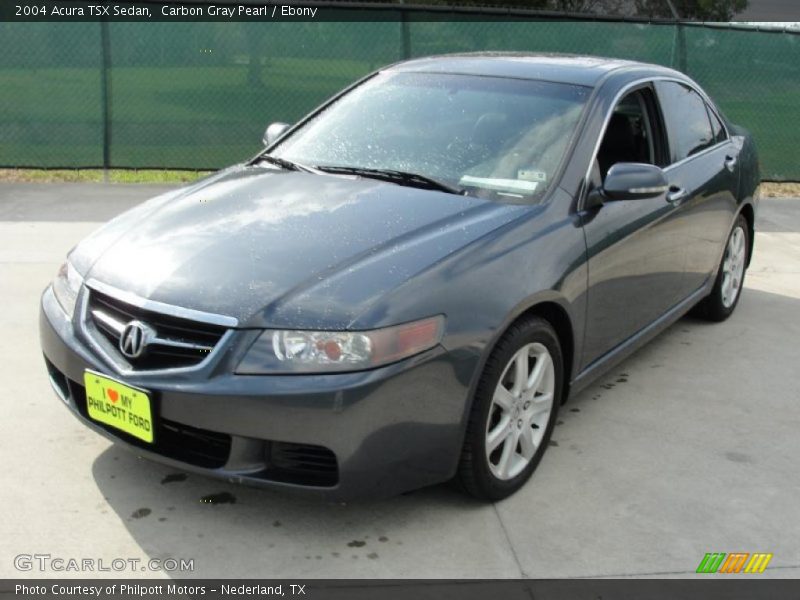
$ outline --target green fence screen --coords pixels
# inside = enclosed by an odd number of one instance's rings
[[[278,23],[272,22],[90,23],[0,23],[0,166],[27,167],[215,168],[241,160],[258,151],[264,127],[271,121],[295,121],[334,92],[377,67],[408,57],[459,51],[492,50],[551,51],[599,55],[643,60],[682,69],[704,86],[731,119],[753,131],[760,149],[763,178],[775,180],[800,180],[800,153],[795,146],[800,118],[800,35],[704,26],[615,22],[487,20],[486,15],[452,22],[416,20],[412,17],[403,21]]]

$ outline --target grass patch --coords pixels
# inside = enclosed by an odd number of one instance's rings
[[[0,182],[13,183],[63,183],[68,182],[95,183],[104,182],[104,172],[100,169],[0,169]],[[160,170],[112,169],[108,171],[108,182],[132,184],[141,183],[162,183],[166,184],[177,183],[189,183],[212,172],[210,171]]]
[[[761,196],[770,198],[775,197],[791,197],[800,198],[800,183],[796,182],[763,182],[761,185]]]

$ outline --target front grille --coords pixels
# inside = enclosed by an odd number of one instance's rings
[[[200,467],[213,469],[223,467],[227,462],[231,448],[232,440],[231,435],[198,428],[161,418],[156,420],[153,444],[146,443],[120,430],[91,419],[88,414],[85,387],[67,378],[70,395],[80,414],[94,424],[133,445],[167,457]]]
[[[98,333],[110,343],[116,356],[137,370],[148,370],[187,367],[200,363],[214,348],[225,332],[225,328],[144,309],[124,302],[95,290],[91,290],[88,303],[88,318]],[[144,352],[137,358],[124,357],[119,349],[119,341],[125,326],[132,321],[140,321],[155,331],[156,337],[148,343]]]
[[[156,434],[160,436],[156,441],[156,451],[172,458],[198,466],[208,468],[221,468],[227,461],[231,446],[231,435],[193,427],[161,418]]]
[[[327,448],[313,445],[282,442],[272,442],[269,446],[269,454],[267,458],[267,467],[264,477],[270,480],[302,485],[323,486],[332,486],[338,483],[338,467],[336,457],[332,451]]]

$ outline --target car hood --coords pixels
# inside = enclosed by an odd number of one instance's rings
[[[380,181],[284,171],[260,167],[242,167],[225,171],[196,185],[153,199],[117,217],[81,243],[70,258],[84,276],[147,299],[236,318],[241,326],[344,327],[381,295],[432,264],[531,207],[489,202],[481,199],[394,185]]]

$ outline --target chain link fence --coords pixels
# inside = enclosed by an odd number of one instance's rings
[[[620,22],[492,20],[485,15],[454,21],[418,20],[409,12],[403,20],[376,22],[174,22],[0,23],[0,167],[216,168],[241,160],[257,152],[265,125],[273,121],[294,122],[336,91],[378,67],[404,58],[459,51],[504,50],[581,53],[641,60],[675,67],[690,74],[714,97],[729,118],[753,131],[760,150],[763,178],[773,180],[800,180],[800,154],[795,147],[800,115],[800,34],[788,32],[769,32],[714,26]]]

